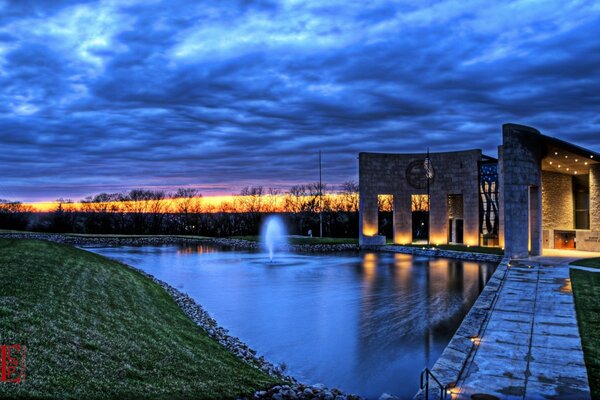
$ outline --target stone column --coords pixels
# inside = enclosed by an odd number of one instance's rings
[[[407,192],[400,193],[394,193],[393,200],[393,213],[394,235],[394,243],[399,244],[408,244],[412,242],[412,224],[411,195]]]
[[[498,200],[499,208],[498,212],[499,220],[498,232],[499,236],[499,244],[501,248],[505,248],[504,227],[504,187],[503,164],[503,150],[502,146],[498,146]]]
[[[542,245],[543,241],[542,232],[542,196],[540,188],[541,187],[535,186],[530,187],[529,210],[530,216],[529,214],[530,250],[530,254],[534,256],[538,256],[542,254]]]
[[[429,223],[430,244],[446,244],[448,236],[448,224],[447,201],[448,203],[447,195],[442,191],[436,190],[432,188],[430,200]]]
[[[360,210],[359,229],[359,244],[366,244],[364,238],[366,236],[374,236],[378,234],[378,209],[377,194],[369,193],[361,193],[359,206]]]
[[[470,178],[469,188],[470,190],[463,195],[463,210],[464,232],[464,244],[474,246],[479,245],[479,216],[480,212],[479,197],[479,190],[478,173]]]
[[[515,257],[525,257],[529,255],[530,233],[530,212],[536,228],[539,222],[541,231],[541,188],[541,154],[540,133],[533,128],[525,126],[512,124],[504,124],[503,130],[502,172],[503,176],[503,196],[504,222],[505,254]],[[541,233],[533,231],[536,243],[534,247],[536,252],[541,251]],[[535,201],[530,204],[530,187],[538,187],[534,189]],[[529,209],[531,205],[536,206],[534,210]],[[540,244],[536,244],[539,238]]]
[[[590,229],[593,231],[600,232],[600,164],[595,164],[590,167],[590,202],[589,206],[590,210]]]

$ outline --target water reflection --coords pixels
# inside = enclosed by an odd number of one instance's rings
[[[188,245],[180,247],[176,249],[176,253],[180,255],[187,254],[200,254],[217,253],[224,250],[220,248],[213,245],[201,244],[195,245]]]
[[[382,392],[391,392],[402,398],[410,397],[417,391],[419,371],[426,365],[431,367],[448,342],[494,270],[494,265],[395,254],[287,255],[270,264],[263,254],[225,251],[204,246],[166,247],[132,247],[93,249],[98,252],[136,266],[185,291],[198,301],[225,327],[274,362],[285,362],[292,374],[309,383],[322,383],[371,398],[378,398]]]

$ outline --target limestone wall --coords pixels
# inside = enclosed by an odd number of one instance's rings
[[[577,250],[588,251],[600,252],[600,231],[596,231],[578,230],[576,234],[577,245],[576,243]]]
[[[464,214],[463,199],[461,196],[450,196],[448,199],[448,218],[462,219]]]
[[[592,231],[600,232],[600,164],[595,164],[590,167],[590,227]]]
[[[555,229],[562,230],[574,229],[574,206],[572,176],[553,172],[542,171],[542,195],[543,227],[544,230],[551,230]]]
[[[421,166],[426,154],[397,154],[359,153],[360,218],[360,237],[377,235],[377,194],[392,194],[394,198],[394,243],[406,244],[412,242],[412,227],[411,194],[427,194],[427,190],[424,186],[419,188],[411,184],[407,178],[407,173],[411,166]],[[468,151],[430,154],[435,176],[430,186],[430,235],[432,243],[447,244],[448,230],[448,204],[447,195],[452,194],[463,194],[464,243],[478,245],[479,234],[478,162],[481,158],[481,150],[470,150]]]

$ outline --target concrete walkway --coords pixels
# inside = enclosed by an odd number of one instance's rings
[[[574,306],[568,263],[574,259],[583,258],[581,252],[572,256],[563,252],[555,256],[512,261],[480,338],[475,339],[476,346],[469,358],[456,388],[452,390],[452,399],[470,399],[473,394],[488,394],[504,399],[590,399],[590,393]]]

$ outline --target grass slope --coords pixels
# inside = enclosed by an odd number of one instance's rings
[[[574,294],[576,311],[588,375],[592,398],[600,398],[600,304],[598,300],[600,297],[600,272],[593,272],[571,269],[570,273]],[[591,267],[600,268],[600,258],[575,261],[573,264]]]
[[[137,272],[104,257],[68,246],[43,241],[0,239],[0,274],[2,281],[0,292],[0,342],[5,344],[18,343],[27,345],[27,378],[23,384],[0,384],[0,398],[117,398],[121,399],[146,398],[177,398],[214,399],[231,398],[279,383],[262,372],[243,363],[210,338],[186,316],[162,288]]]
[[[600,258],[587,258],[589,259],[584,259],[578,260],[573,262],[572,265],[576,265],[581,266],[593,268],[600,268]]]

